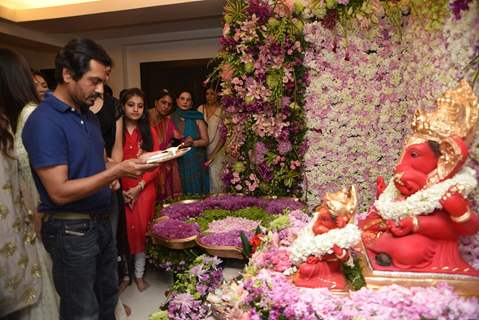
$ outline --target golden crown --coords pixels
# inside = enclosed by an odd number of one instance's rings
[[[437,106],[434,110],[428,111],[421,109],[417,109],[414,115],[412,126],[412,135],[406,140],[406,145],[409,145],[421,142],[425,140],[431,140],[440,142],[450,137],[456,136],[461,137],[468,145],[472,142],[479,116],[479,107],[478,98],[467,81],[464,79],[459,82],[458,88],[451,90],[447,90],[436,102]]]
[[[349,189],[345,188],[337,192],[333,193],[326,193],[324,196],[324,201],[330,213],[336,216],[341,215],[352,216],[356,209],[358,201],[357,197],[357,193],[356,189],[353,184]]]

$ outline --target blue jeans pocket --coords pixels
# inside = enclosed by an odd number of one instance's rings
[[[89,221],[73,222],[68,221],[64,223],[63,233],[61,234],[64,262],[76,263],[83,259],[95,258],[100,252],[98,241],[98,235],[94,224]]]
[[[78,222],[64,223],[64,233],[65,235],[78,236],[84,236],[87,232],[91,230],[91,228],[90,221],[82,221]]]

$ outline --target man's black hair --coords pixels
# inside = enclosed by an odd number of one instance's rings
[[[92,40],[84,38],[78,38],[69,41],[58,53],[55,59],[55,78],[58,83],[64,83],[63,76],[63,69],[65,68],[71,71],[72,77],[75,81],[79,80],[90,68],[90,60],[95,60],[105,66],[112,66],[112,60],[103,48]]]
[[[113,96],[113,91],[111,87],[107,84],[105,82],[104,87],[104,94],[107,95]]]

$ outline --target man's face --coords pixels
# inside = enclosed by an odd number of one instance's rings
[[[103,86],[108,77],[111,68],[103,65],[95,60],[90,60],[90,69],[81,78],[76,81],[72,79],[68,84],[70,96],[75,105],[79,107],[82,113],[86,113],[94,103],[97,97],[101,96],[104,90]]]

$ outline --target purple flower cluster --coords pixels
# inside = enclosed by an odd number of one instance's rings
[[[185,261],[181,261],[178,263],[174,263],[170,261],[166,261],[166,262],[159,264],[159,268],[162,270],[166,271],[170,271],[174,273],[178,273],[179,272],[184,271],[186,262]]]
[[[208,293],[212,292],[222,283],[223,279],[223,270],[220,266],[222,261],[216,257],[212,257],[205,255],[203,255],[196,259],[197,264],[190,269],[189,273],[196,278],[195,279],[196,287],[195,285],[196,290],[202,298],[205,298]]]
[[[255,162],[256,164],[260,164],[264,162],[264,157],[266,154],[268,150],[266,146],[263,142],[258,142],[256,143],[255,154]]]
[[[479,302],[477,298],[468,299],[457,296],[451,287],[441,283],[435,287],[421,288],[417,287],[407,288],[394,285],[377,290],[373,290],[364,288],[347,296],[342,297],[336,296],[326,289],[301,289],[294,286],[288,278],[282,274],[263,269],[253,278],[247,279],[244,283],[244,288],[248,293],[243,302],[251,306],[250,319],[262,319],[255,316],[269,311],[269,319],[323,319],[340,320],[351,319],[369,319],[373,320],[388,319],[475,319],[479,311]]]
[[[267,1],[259,0],[248,0],[249,4],[247,10],[250,15],[257,15],[255,16],[259,19],[258,23],[263,24],[267,21],[271,14],[271,9]]]
[[[195,259],[190,269],[178,275],[176,280],[172,288],[173,292],[169,295],[167,304],[168,319],[183,320],[198,320],[211,319],[211,310],[204,302],[208,294],[214,292],[216,288],[222,284],[223,280],[223,270],[220,265],[222,261],[218,258],[205,255],[201,255]]]
[[[259,225],[261,221],[257,221],[239,217],[228,217],[221,220],[216,220],[209,223],[208,226],[207,232],[212,233],[225,232],[229,231],[236,230],[250,231],[256,229]]]
[[[276,247],[272,247],[271,249],[259,252],[252,257],[253,261],[255,265],[261,268],[266,268],[278,272],[283,272],[292,266],[292,261],[290,260],[288,251],[285,246],[280,248]]]
[[[199,234],[199,226],[195,223],[186,223],[182,221],[174,219],[165,219],[155,224],[152,229],[153,234],[161,238],[169,240],[176,239],[183,239],[191,237]]]
[[[222,81],[222,103],[225,107],[225,123],[228,128],[228,144],[224,150],[228,158],[222,179],[231,192],[238,192],[256,195],[299,195],[303,192],[300,186],[303,177],[301,173],[304,152],[299,152],[304,139],[304,112],[302,107],[306,80],[306,69],[303,63],[304,53],[303,21],[302,10],[297,10],[294,1],[246,0],[247,6],[241,17],[231,15],[226,17],[221,41],[223,48],[220,57],[219,75]],[[233,2],[227,2],[227,7],[233,12]],[[275,167],[281,167],[281,170],[270,170]]]
[[[250,231],[232,230],[227,232],[221,232],[203,235],[199,237],[199,241],[203,244],[211,246],[232,246],[242,248],[242,243],[240,235],[242,231],[249,240],[254,236],[254,233]]]
[[[459,246],[462,257],[472,266],[476,269],[479,270],[479,232],[477,235],[462,238]]]
[[[272,200],[268,200],[264,201],[260,207],[265,209],[268,212],[272,214],[281,214],[286,209],[293,210],[297,210],[303,208],[304,208],[304,206],[301,202],[291,199],[276,199]]]
[[[456,0],[454,1],[449,3],[449,5],[454,16],[456,20],[459,20],[461,17],[461,12],[469,10],[469,4],[473,1],[471,0]]]
[[[285,140],[280,140],[278,144],[278,151],[280,155],[284,155],[291,151],[292,150],[292,146],[290,142],[291,141]]]
[[[209,312],[209,308],[201,300],[197,300],[189,293],[180,293],[173,296],[169,302],[168,309],[168,319],[173,320],[203,320],[208,316]]]
[[[301,202],[290,199],[264,199],[250,196],[232,195],[222,195],[220,196],[212,196],[198,202],[186,204],[182,203],[174,204],[161,210],[160,214],[169,218],[184,221],[190,218],[199,216],[204,210],[219,209],[232,211],[250,207],[257,207],[265,209],[268,212],[272,214],[277,214],[281,213],[286,209],[295,210],[305,207]]]
[[[278,231],[278,236],[281,244],[288,246],[296,239],[297,235],[306,225],[310,221],[311,217],[306,214],[301,210],[293,210],[289,215],[290,224],[289,227]]]

